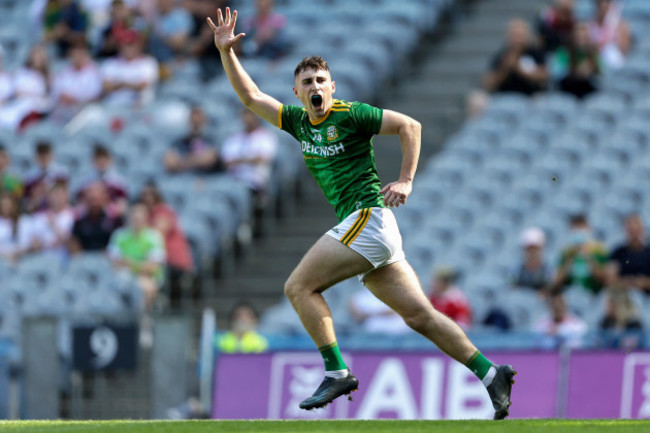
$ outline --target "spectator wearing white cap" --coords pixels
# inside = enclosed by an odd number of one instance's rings
[[[553,271],[544,258],[544,249],[546,242],[546,237],[544,233],[540,228],[534,227],[529,227],[522,232],[520,236],[520,243],[522,250],[522,256],[521,263],[514,270],[510,280],[512,285],[516,287],[526,288],[538,291],[545,291],[549,286],[552,281]]]

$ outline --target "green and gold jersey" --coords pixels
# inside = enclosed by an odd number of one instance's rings
[[[325,117],[317,123],[312,123],[307,112],[303,107],[288,105],[281,106],[279,114],[279,127],[289,133],[301,143],[302,152],[307,166],[330,203],[334,208],[340,222],[355,210],[371,207],[383,207],[383,197],[380,193],[381,186],[376,167],[372,142],[372,136],[378,133],[381,127],[383,110],[358,102],[348,102],[334,99],[332,107]]]

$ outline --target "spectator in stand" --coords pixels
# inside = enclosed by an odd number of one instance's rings
[[[35,151],[35,166],[27,175],[24,180],[25,188],[24,206],[26,211],[29,213],[47,209],[47,192],[56,182],[67,182],[69,177],[67,169],[55,162],[51,143],[47,141],[41,141],[36,144]]]
[[[253,194],[255,212],[254,231],[258,237],[262,235],[262,222],[264,214],[264,209],[268,201],[268,188],[271,178],[272,165],[277,149],[277,136],[261,125],[260,118],[248,109],[244,109],[241,114],[244,127],[244,131],[232,135],[225,140],[221,154],[222,161],[226,168],[228,174],[234,178],[246,184]]]
[[[138,283],[145,296],[145,312],[150,312],[164,278],[165,249],[162,237],[158,231],[147,226],[149,217],[147,207],[141,203],[137,203],[130,208],[128,226],[116,230],[111,236],[108,248],[108,254],[117,269],[130,271],[137,279]]]
[[[472,323],[472,311],[471,306],[467,297],[459,287],[455,285],[458,275],[454,269],[445,267],[437,270],[434,275],[431,291],[429,295],[430,300],[435,309],[444,314],[466,330],[470,328]]]
[[[30,242],[34,247],[35,250],[53,251],[59,253],[63,257],[66,253],[74,222],[74,212],[69,202],[69,195],[66,183],[57,183],[51,187],[48,193],[48,209],[44,211],[36,213],[31,217],[30,232]]]
[[[112,156],[108,148],[103,143],[96,143],[93,150],[92,164],[94,168],[92,172],[86,176],[85,180],[81,183],[82,188],[78,195],[83,196],[85,189],[90,185],[100,182],[105,186],[109,197],[109,212],[113,215],[124,216],[128,207],[128,191],[127,180],[114,168]]]
[[[589,223],[585,215],[575,215],[570,218],[570,232],[568,244],[561,253],[558,267],[553,286],[554,291],[560,291],[571,286],[578,286],[593,294],[599,293],[605,285],[607,276],[606,267],[608,260],[608,254],[605,246],[594,239]]]
[[[29,225],[27,220],[21,216],[19,200],[9,193],[0,194],[0,259],[6,260],[10,263],[16,263],[21,256],[29,249]]]
[[[571,348],[578,348],[582,346],[583,339],[588,329],[586,323],[581,319],[573,315],[569,310],[563,295],[560,293],[552,293],[547,302],[549,312],[535,323],[533,327],[534,331],[545,336],[542,344],[548,348],[568,347]]]
[[[11,74],[3,70],[3,66],[4,50],[0,44],[0,106],[5,105],[13,96],[14,91],[13,88],[13,82]]]
[[[208,136],[205,132],[206,117],[202,109],[198,106],[194,106],[191,111],[190,116],[190,125],[191,129],[189,134],[181,139],[175,142],[172,148],[166,152],[164,159],[165,167],[169,173],[192,172],[197,174],[204,173],[208,173],[216,171],[218,167],[219,155],[213,138]]]
[[[69,48],[73,45],[85,41],[85,34],[87,27],[87,17],[78,0],[49,0],[46,7],[44,17],[44,24],[45,32],[44,39],[49,42],[53,42],[57,45],[59,57],[63,57],[67,56]]]
[[[83,251],[90,252],[101,252],[105,250],[114,231],[118,228],[122,226],[124,221],[122,217],[110,214],[108,210],[109,204],[108,194],[105,186],[102,183],[98,182],[87,187],[84,193],[81,215],[75,220],[72,230],[72,235],[68,246],[71,254],[76,254]]]
[[[50,91],[50,70],[47,52],[43,45],[35,45],[30,52],[25,65],[17,70],[13,75],[12,89],[14,98],[3,106],[0,106],[0,126],[14,130],[23,128],[39,118],[51,109],[51,102],[48,96]]]
[[[97,56],[101,58],[113,57],[119,54],[119,48],[130,36],[131,32],[140,30],[144,25],[138,22],[134,9],[129,6],[124,0],[113,0],[110,9],[110,19],[102,31],[98,43]]]
[[[201,68],[201,74],[203,81],[208,81],[212,79],[223,70],[219,58],[219,52],[213,42],[214,35],[211,29],[205,25],[206,19],[216,10],[220,8],[223,10],[231,4],[228,0],[185,0],[184,5],[191,14],[193,22],[192,29],[189,40],[189,53],[198,60]]]
[[[158,64],[153,57],[143,54],[141,37],[136,31],[131,31],[123,39],[119,49],[119,56],[107,59],[102,66],[104,101],[108,106],[141,106],[151,102],[154,97],[154,88],[158,80]]]
[[[604,67],[608,70],[614,70],[623,66],[625,58],[631,47],[632,39],[630,28],[626,20],[621,17],[621,7],[618,3],[611,0],[596,0],[596,15],[593,20],[589,23],[589,33],[592,42],[599,48]]]
[[[559,48],[568,45],[572,37],[576,20],[574,10],[574,0],[555,0],[554,4],[542,11],[537,24],[538,33],[542,43],[542,46],[547,53],[553,52]]]
[[[490,92],[514,92],[526,95],[531,95],[542,90],[546,87],[548,76],[544,53],[533,45],[529,24],[524,19],[512,19],[508,25],[506,46],[494,56],[490,68],[483,80],[485,89]]]
[[[582,98],[598,90],[598,82],[600,75],[600,61],[598,48],[589,40],[589,28],[585,23],[580,23],[575,26],[573,36],[569,44],[560,48],[555,52],[553,61],[555,73],[559,76],[559,88],[564,92],[572,94],[579,98]]]
[[[626,236],[626,242],[614,249],[610,257],[610,286],[615,288],[624,289],[637,289],[641,290],[647,294],[650,294],[650,245],[648,245],[645,228],[641,217],[637,214],[633,214],[626,217],[624,221],[624,225]]]
[[[10,156],[4,145],[0,144],[0,194],[8,193],[17,198],[21,198],[23,193],[23,185],[20,179],[9,171],[9,168],[11,163]]]
[[[101,73],[98,67],[91,58],[87,46],[81,43],[71,47],[69,51],[69,64],[62,70],[55,75],[53,87],[53,100],[56,105],[52,117],[57,118],[63,122],[69,121],[80,108],[89,103],[99,99],[102,91],[102,82]]]
[[[273,11],[274,4],[273,0],[256,0],[256,15],[245,21],[242,31],[248,35],[244,42],[243,47],[244,55],[261,57],[269,59],[277,59],[283,56],[288,50],[288,43],[284,35],[287,19],[282,15]]]
[[[552,269],[545,260],[544,255],[544,249],[546,241],[546,236],[541,228],[531,227],[524,230],[520,237],[520,243],[523,254],[522,261],[514,271],[511,277],[511,285],[515,287],[531,289],[542,293],[546,292],[549,288],[553,280]]]
[[[257,333],[257,329],[259,321],[259,317],[253,306],[245,302],[239,302],[231,311],[229,315],[229,323],[230,331],[216,337],[216,345],[219,351],[225,353],[260,353],[268,350],[268,343],[265,337]]]
[[[141,192],[140,200],[148,209],[148,225],[161,233],[165,242],[167,276],[170,292],[170,300],[172,305],[176,306],[180,300],[181,294],[186,282],[191,280],[194,269],[193,259],[189,244],[181,227],[175,211],[163,201],[162,195],[154,183],[148,183]]]
[[[377,298],[368,290],[361,290],[351,297],[348,307],[351,315],[365,332],[372,333],[398,335],[412,332],[400,316]]]
[[[605,314],[600,323],[600,341],[602,346],[610,348],[621,348],[627,350],[639,349],[643,341],[643,326],[637,305],[633,301],[628,290],[611,290],[607,292],[605,308]]]
[[[172,67],[171,63],[175,60],[179,60],[184,53],[189,36],[193,29],[192,28],[193,23],[192,18],[188,11],[182,7],[174,0],[158,0],[158,13],[154,20],[150,23],[149,44],[149,51],[160,63],[163,68],[168,69]]]

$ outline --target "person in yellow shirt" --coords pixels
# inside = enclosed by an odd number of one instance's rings
[[[244,302],[239,303],[231,310],[229,320],[231,330],[216,337],[216,345],[219,351],[223,353],[260,353],[268,350],[268,343],[265,337],[259,334],[256,330],[258,323],[258,315],[253,306]]]

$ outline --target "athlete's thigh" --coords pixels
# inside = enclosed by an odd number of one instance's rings
[[[397,262],[378,268],[368,273],[364,279],[364,283],[369,290],[379,299],[403,317],[408,317],[426,310],[435,311],[432,305],[424,293],[417,276],[406,260],[402,260]]]
[[[303,287],[307,290],[322,291],[339,282],[372,269],[372,265],[360,254],[328,235],[323,235],[308,251],[291,274],[287,284],[296,287]]]

